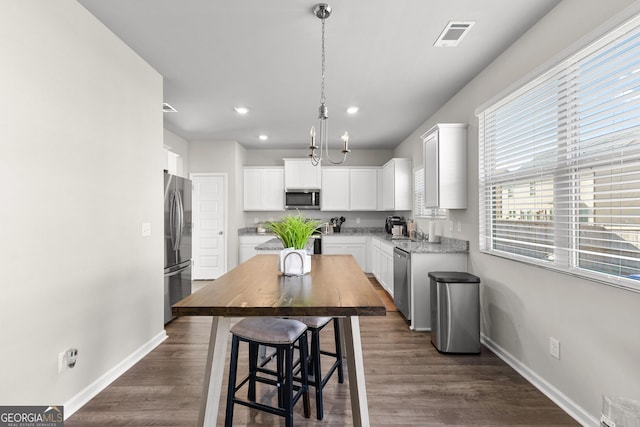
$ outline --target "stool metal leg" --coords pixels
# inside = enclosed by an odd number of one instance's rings
[[[340,323],[338,318],[334,318],[333,320],[335,343],[336,357],[338,361],[338,367],[337,365],[338,375],[338,380],[340,384],[344,383],[343,363],[342,348],[342,344],[340,327]]]
[[[311,345],[311,352],[312,368],[314,377],[316,404],[317,413],[316,415],[318,420],[322,420],[323,418],[322,378],[320,344],[320,330],[314,329],[311,333],[312,340]]]
[[[303,391],[303,406],[304,414],[305,418],[310,418],[310,405],[308,377],[308,365],[304,361],[308,360],[308,346],[307,337],[306,333],[300,337],[300,352],[301,370],[302,382],[301,386]]]
[[[285,406],[284,394],[285,392],[283,385],[284,381],[285,369],[285,355],[286,351],[281,346],[277,350],[278,355],[276,360],[277,366],[277,380],[278,384],[277,386],[278,402],[278,406],[283,409]]]
[[[258,350],[258,344],[254,342],[249,342],[249,381],[248,392],[247,397],[249,401],[256,401],[256,379],[257,364]]]
[[[286,411],[285,422],[285,427],[293,427],[293,406],[291,401],[293,394],[293,356],[294,348],[292,344],[285,351],[285,374],[281,389],[283,389],[284,400],[283,407]]]
[[[225,420],[225,427],[232,427],[233,421],[234,399],[235,393],[238,355],[239,339],[235,336],[232,337],[232,345],[230,359],[230,371],[228,385]]]

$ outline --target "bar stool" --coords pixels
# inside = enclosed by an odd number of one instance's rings
[[[323,417],[323,404],[322,391],[333,373],[337,370],[338,374],[338,382],[343,384],[344,380],[342,357],[342,348],[341,343],[339,319],[330,317],[309,317],[291,317],[288,319],[294,319],[304,323],[311,334],[310,373],[313,377],[308,379],[308,384],[314,386],[316,399],[317,419],[322,421]],[[320,349],[320,331],[333,319],[335,346],[335,353]],[[329,356],[335,358],[335,360],[324,376],[322,375],[321,362],[321,355]]]
[[[301,385],[294,384],[294,349],[297,344],[299,348],[301,361],[308,360],[308,349],[305,323],[294,320],[275,318],[250,317],[240,321],[231,328],[232,342],[226,411],[225,426],[231,427],[233,423],[233,411],[235,403],[284,417],[286,427],[293,427],[293,407],[303,395],[305,417],[310,417],[310,410],[308,390],[308,373],[306,363],[301,363]],[[270,406],[256,402],[255,382],[267,384],[277,387],[278,393],[278,407]],[[238,350],[240,341],[249,343],[249,374],[236,386],[237,378]],[[276,372],[258,367],[257,358],[259,345],[275,348],[276,366]],[[247,400],[241,399],[235,395],[248,381],[249,382]],[[265,375],[275,376],[275,380]],[[261,377],[258,373],[266,374]]]

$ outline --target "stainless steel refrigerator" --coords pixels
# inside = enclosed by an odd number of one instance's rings
[[[164,274],[164,318],[165,324],[172,321],[171,306],[191,293],[192,288],[191,281],[192,249],[191,245],[192,215],[191,205],[192,185],[191,180],[169,174],[165,171],[164,176],[164,253],[165,257]]]

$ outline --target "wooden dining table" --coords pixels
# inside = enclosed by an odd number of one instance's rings
[[[235,317],[261,316],[266,317],[307,316],[324,316],[339,317],[344,340],[353,420],[353,426],[369,426],[369,419],[360,333],[359,316],[386,316],[385,306],[365,274],[351,255],[313,255],[311,272],[301,276],[286,276],[278,272],[278,255],[256,255],[206,286],[172,306],[174,316],[213,316],[198,425],[203,426],[215,426],[221,394],[231,319]]]

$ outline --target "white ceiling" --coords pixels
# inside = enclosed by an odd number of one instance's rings
[[[85,7],[160,73],[164,76],[164,100],[179,111],[164,114],[166,128],[188,140],[236,141],[248,148],[307,148],[310,125],[316,125],[320,94],[320,53],[321,21],[311,12],[316,0],[285,0],[271,1],[249,0],[78,0]],[[394,148],[479,72],[561,0],[350,0],[330,4],[334,10],[326,23],[326,89],[330,135],[334,147],[339,146],[339,136],[346,130],[350,131],[350,148]],[[476,21],[475,25],[458,47],[433,47],[434,42],[449,21]],[[251,109],[247,115],[241,117],[233,109],[241,104]],[[358,105],[361,112],[350,116],[346,114],[346,107]],[[266,142],[257,139],[262,132],[270,137]]]

